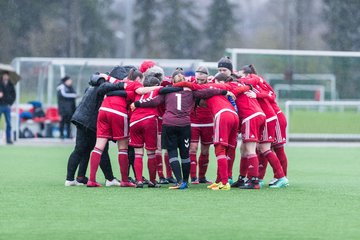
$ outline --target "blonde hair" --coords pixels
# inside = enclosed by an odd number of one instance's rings
[[[173,82],[175,83],[185,81],[185,78],[183,74],[180,73],[176,75],[173,77]]]

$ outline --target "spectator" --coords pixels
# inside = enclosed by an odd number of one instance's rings
[[[64,139],[65,137],[64,132],[64,128],[66,128],[67,138],[72,138],[71,133],[71,118],[73,114],[75,111],[75,100],[77,96],[77,95],[75,91],[72,86],[72,80],[69,76],[65,76],[65,77],[61,79],[61,82],[57,88],[58,105],[59,113],[60,117],[61,115],[60,127],[59,125],[60,131],[60,138]]]
[[[10,79],[9,72],[4,72],[2,75],[0,85],[0,118],[4,112],[6,124],[6,138],[7,144],[11,144],[13,143],[11,139],[11,111],[10,106],[14,103],[16,96],[16,94],[14,86],[10,81]]]

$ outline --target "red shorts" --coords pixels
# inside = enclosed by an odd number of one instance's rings
[[[101,107],[100,109],[97,121],[97,137],[100,138],[105,138],[114,140],[118,140],[123,139],[128,137],[128,119],[127,114],[123,113],[119,111],[113,110],[111,112],[107,110],[101,110]]]
[[[200,142],[199,141],[200,138],[201,140],[201,144],[205,145],[209,145],[213,143],[213,124],[191,124],[191,142],[196,143]],[[203,125],[205,126],[200,126]]]
[[[280,111],[280,112],[277,113],[277,120],[278,118],[276,125],[276,138],[274,142],[273,141],[273,145],[281,145],[286,143],[286,131],[287,123],[286,118],[284,113]]]
[[[264,128],[260,142],[261,143],[270,143],[274,142],[274,141],[276,137],[276,129],[277,117],[275,116],[271,117],[266,119],[266,123]]]
[[[241,128],[241,132],[242,142],[259,142],[261,138],[265,125],[266,118],[264,114],[260,113],[255,113],[242,121],[240,128]]]
[[[144,143],[147,150],[156,150],[157,148],[158,121],[157,117],[153,117],[134,123],[130,123],[130,136],[129,145],[134,147],[136,148],[140,148],[144,147]]]
[[[239,120],[238,116],[235,112],[226,110],[216,114],[214,124],[214,145],[220,144],[227,147],[236,148],[237,144],[238,130]]]

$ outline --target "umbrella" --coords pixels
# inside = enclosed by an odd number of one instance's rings
[[[8,72],[10,77],[10,81],[15,85],[21,78],[20,75],[17,74],[14,68],[10,65],[6,64],[1,64],[0,62],[0,75],[4,72]]]

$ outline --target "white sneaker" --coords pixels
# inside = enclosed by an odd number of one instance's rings
[[[106,180],[105,186],[107,187],[114,186],[120,186],[120,183],[115,177],[112,181]]]
[[[274,179],[270,180],[269,185],[270,186],[275,184],[275,181],[276,183],[278,179],[276,178],[272,178]]]
[[[80,183],[75,180],[71,181],[67,180],[65,181],[65,185],[66,187],[73,186],[82,186],[85,184],[81,183]]]
[[[76,181],[75,180],[71,181],[67,180],[65,182],[65,186],[67,187],[72,186],[76,186],[76,182],[75,184]]]

